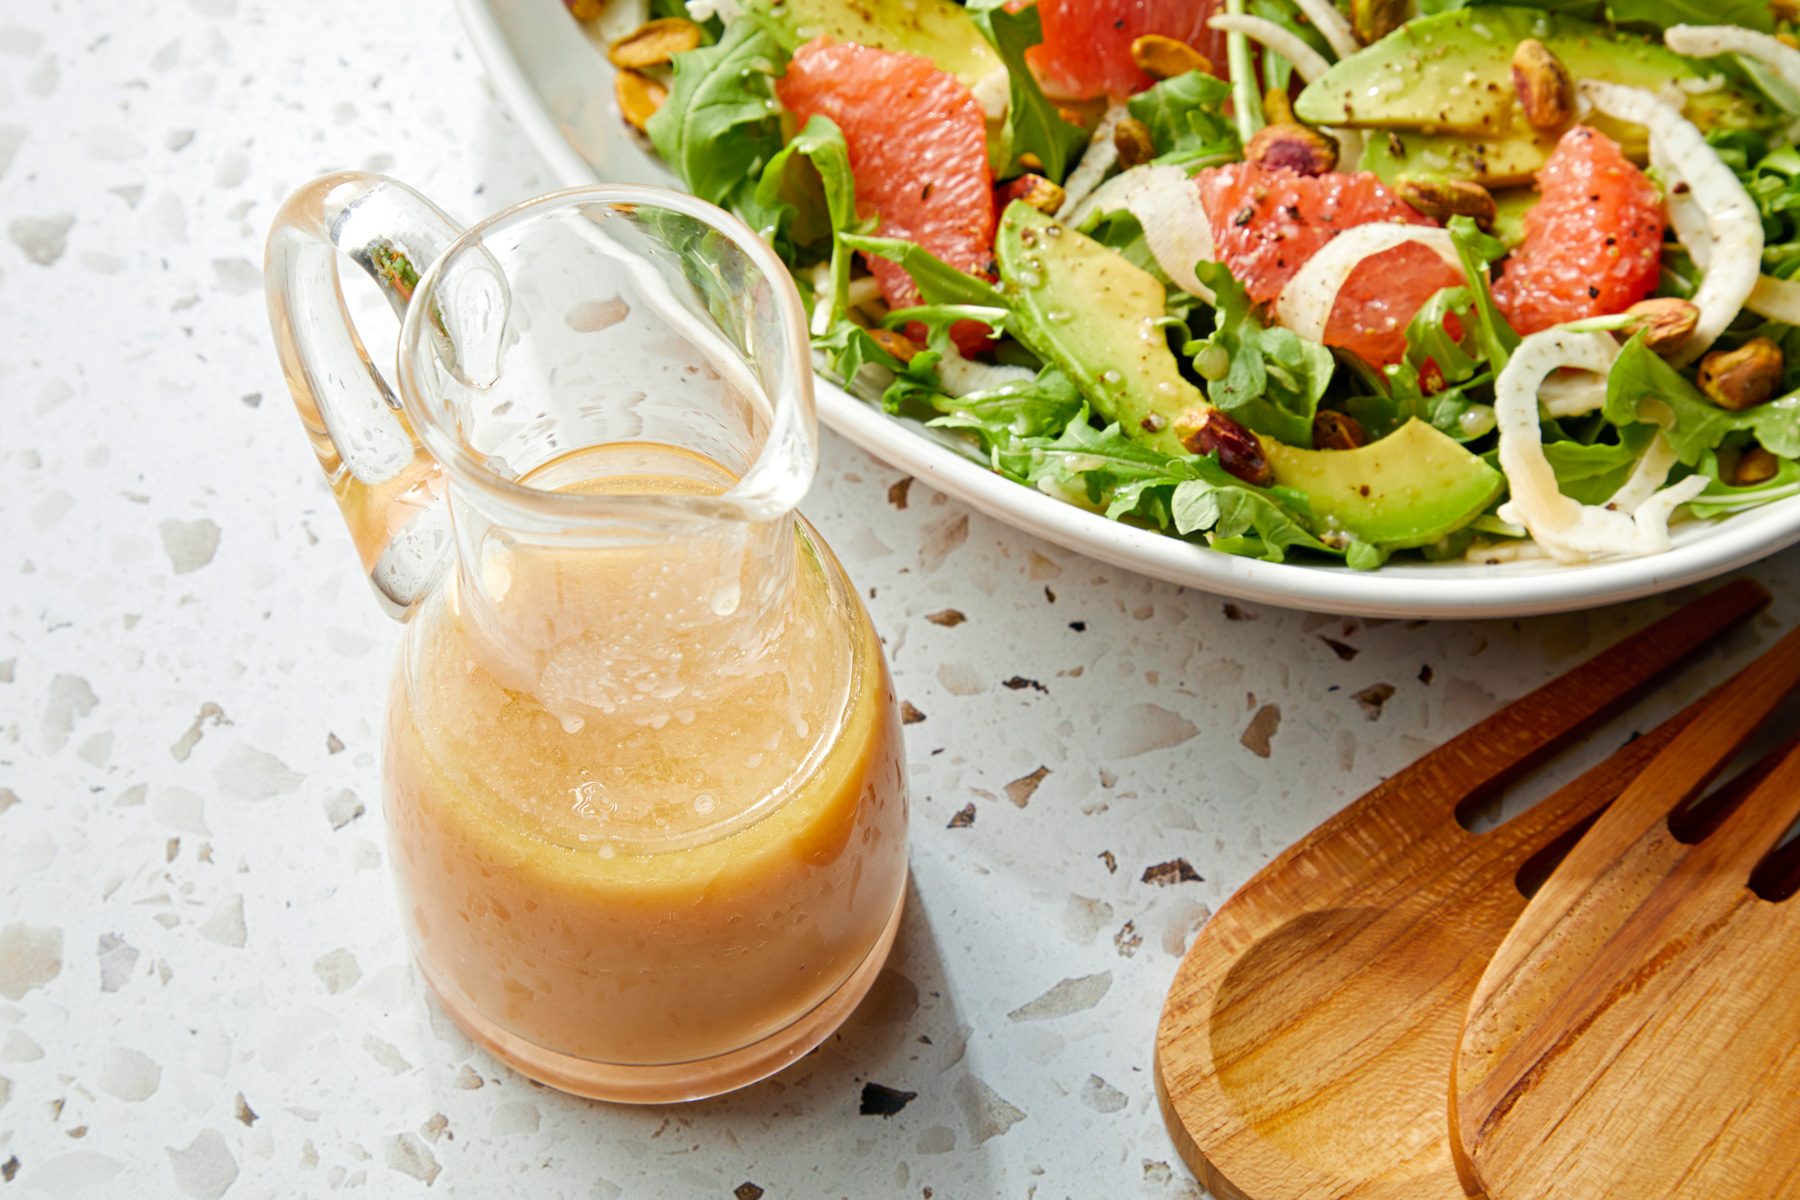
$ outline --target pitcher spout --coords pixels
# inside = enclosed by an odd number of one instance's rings
[[[578,537],[664,537],[706,522],[761,526],[786,519],[810,485],[818,457],[810,356],[800,303],[775,254],[736,218],[690,197],[648,188],[578,188],[525,202],[463,232],[418,193],[382,176],[345,172],[309,183],[285,203],[269,236],[267,263],[270,315],[290,390],[369,577],[389,612],[404,616],[439,583],[453,547],[463,558],[464,591],[473,589],[468,555],[490,552],[453,527],[445,508],[468,507],[470,531],[507,530],[539,543],[557,529]],[[621,445],[666,446],[716,463],[729,485],[655,497],[548,492],[544,481],[579,451]],[[338,280],[340,253],[360,265],[402,319],[394,387],[375,369],[345,309]]]

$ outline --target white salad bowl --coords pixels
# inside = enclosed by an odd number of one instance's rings
[[[1149,530],[1114,522],[994,474],[949,436],[886,413],[821,377],[817,387],[819,411],[828,425],[870,453],[988,515],[1063,546],[1125,569],[1225,596],[1294,608],[1359,616],[1410,618],[1500,618],[1568,611],[1634,599],[1699,581],[1747,565],[1800,540],[1800,496],[1719,520],[1682,522],[1673,529],[1674,548],[1660,555],[1568,566],[1541,559],[1496,563],[1409,561],[1366,572],[1322,563],[1271,563],[1237,557]],[[497,93],[563,183],[572,187],[600,181],[680,186],[679,181],[622,121],[614,104],[610,64],[558,0],[459,0],[464,23]]]

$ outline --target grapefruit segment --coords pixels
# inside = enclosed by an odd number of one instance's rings
[[[814,113],[823,113],[842,128],[855,181],[859,216],[878,218],[877,234],[912,241],[953,267],[991,279],[995,214],[983,111],[966,85],[922,57],[818,38],[798,49],[776,86],[778,98],[802,126]],[[897,264],[871,255],[867,262],[891,308],[917,305],[921,297],[910,276]],[[988,343],[984,327],[965,321],[953,329],[958,345],[968,354]]]
[[[1148,88],[1155,80],[1137,67],[1130,54],[1131,41],[1146,34],[1158,34],[1188,43],[1211,61],[1222,76],[1225,62],[1225,34],[1207,28],[1207,20],[1219,10],[1218,0],[1037,0],[1043,31],[1043,43],[1027,51],[1027,61],[1049,95],[1066,99],[1084,99],[1104,94],[1118,99]]]
[[[1520,335],[1527,335],[1560,323],[1620,312],[1652,293],[1658,284],[1665,221],[1661,198],[1655,186],[1603,132],[1578,125],[1563,135],[1538,177],[1540,201],[1524,216],[1522,245],[1510,255],[1494,289],[1495,303]]]
[[[1406,351],[1406,328],[1418,311],[1441,289],[1464,285],[1464,276],[1428,247],[1408,242],[1361,262],[1340,291],[1329,318],[1324,343],[1356,353],[1371,365],[1382,366],[1400,362]],[[1446,324],[1452,337],[1461,337],[1461,326]],[[1440,388],[1443,374],[1432,367]],[[1438,390],[1427,383],[1427,391]]]
[[[1397,198],[1371,173],[1331,172],[1310,176],[1244,162],[1201,171],[1196,182],[1213,234],[1214,252],[1258,303],[1269,303],[1318,250],[1346,229],[1378,221],[1430,226],[1434,223]],[[1360,262],[1339,291],[1326,326],[1325,344],[1354,352],[1376,367],[1398,362],[1405,355],[1405,328],[1419,308],[1440,289],[1462,285],[1463,275],[1426,247],[1408,242]]]

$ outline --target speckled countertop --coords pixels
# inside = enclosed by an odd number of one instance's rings
[[[774,1081],[712,1103],[636,1110],[585,1103],[527,1083],[474,1049],[428,1001],[404,951],[382,855],[376,732],[396,632],[369,595],[278,378],[260,299],[261,238],[278,201],[305,177],[344,165],[392,171],[467,219],[551,185],[488,89],[445,3],[223,0],[115,6],[50,0],[0,9],[0,767],[0,1198],[387,1196],[678,1197],[1166,1197],[1199,1194],[1163,1133],[1148,1069],[1156,1013],[1180,952],[1213,905],[1327,813],[1451,732],[1666,607],[1666,600],[1524,623],[1369,623],[1241,606],[1119,573],[1026,537],[908,481],[833,436],[808,510],[866,592],[910,714],[914,889],[898,948],[875,994],[837,1038]],[[1753,572],[1776,588],[1781,618],[1800,617],[1800,555],[1790,552]]]

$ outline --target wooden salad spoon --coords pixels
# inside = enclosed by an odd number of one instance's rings
[[[1470,997],[1488,959],[1525,906],[1520,873],[1553,857],[1586,821],[1620,793],[1682,726],[1679,717],[1635,741],[1529,810],[1490,831],[1475,834],[1457,823],[1458,808],[1491,796],[1621,707],[1671,667],[1765,606],[1768,593],[1742,579],[1703,596],[1460,734],[1347,807],[1269,864],[1225,903],[1198,936],[1179,968],[1161,1016],[1156,1045],[1156,1081],[1166,1123],[1185,1162],[1220,1200],[1454,1200],[1463,1196],[1448,1128],[1450,1065]]]
[[[1800,902],[1792,902],[1800,844],[1770,853],[1800,814],[1800,733],[1704,802],[1700,795],[1800,679],[1800,630],[1794,632],[1711,696],[1557,867],[1496,951],[1474,993],[1455,1063],[1452,1114],[1472,1186],[1484,1187],[1490,1200],[1588,1200],[1651,1196],[1673,1200],[1793,1200],[1800,1195]]]

